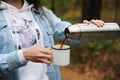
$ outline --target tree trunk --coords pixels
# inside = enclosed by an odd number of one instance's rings
[[[115,0],[115,9],[116,7],[115,12],[115,20],[120,26],[120,0]]]
[[[82,0],[76,0],[76,3],[75,1],[76,6],[79,6],[81,1]]]
[[[88,19],[86,20],[96,19],[100,19],[100,14],[101,10],[102,0],[83,0],[83,6],[82,11],[83,9],[82,14],[82,20]]]
[[[55,14],[55,0],[51,0],[51,9]]]

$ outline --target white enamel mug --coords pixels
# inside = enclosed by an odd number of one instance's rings
[[[60,49],[60,45],[55,45],[52,47],[53,51],[53,64],[59,66],[65,66],[69,65],[70,61],[70,46],[68,45],[63,45],[62,49]]]

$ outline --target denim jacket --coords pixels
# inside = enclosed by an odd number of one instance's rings
[[[18,54],[17,56],[18,51],[16,50],[15,49],[13,44],[13,40],[9,29],[3,13],[1,9],[0,11],[0,80],[19,80],[19,75],[18,68],[22,66],[27,64],[27,62],[20,62],[18,59]],[[45,8],[44,7],[44,11],[40,10],[37,10],[33,8],[31,10],[36,21],[40,27],[41,30],[43,34],[44,43],[44,47],[48,48],[49,47],[53,46],[54,44],[54,38],[63,39],[64,37],[64,29],[70,25],[72,25],[69,22],[61,21],[61,19],[57,17],[49,10]],[[55,66],[51,64],[49,64],[48,67],[48,74],[49,80],[61,80],[60,76],[59,67],[57,66]]]

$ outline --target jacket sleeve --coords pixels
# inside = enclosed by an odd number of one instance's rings
[[[64,32],[65,28],[71,25],[71,23],[66,21],[63,21],[58,17],[50,10],[46,8],[44,8],[45,14],[49,21],[51,25],[52,31],[53,29],[54,36],[55,38],[62,39],[65,37],[64,34]]]
[[[2,76],[17,68],[26,64],[26,61],[20,61],[18,55],[18,51],[15,51],[10,53],[4,54],[0,54],[0,76]]]
[[[58,17],[50,10],[44,7],[45,14],[49,21],[51,25],[53,32],[55,38],[62,40],[66,37],[65,36],[64,32],[65,28],[70,27],[68,26],[73,25],[71,23],[67,21],[63,21]],[[81,44],[84,43],[76,40],[73,40],[68,38],[67,41],[67,43],[74,44]]]

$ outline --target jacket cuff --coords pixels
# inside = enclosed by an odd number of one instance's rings
[[[21,64],[25,62],[27,62],[27,61],[24,56],[23,54],[23,50],[22,49],[18,51],[18,58]]]
[[[15,69],[26,64],[27,63],[26,60],[23,59],[22,61],[21,56],[20,58],[19,54],[21,55],[23,54],[20,54],[21,51],[15,51],[11,53],[10,53],[7,59],[7,64],[8,62],[9,68],[7,69],[11,70]]]

